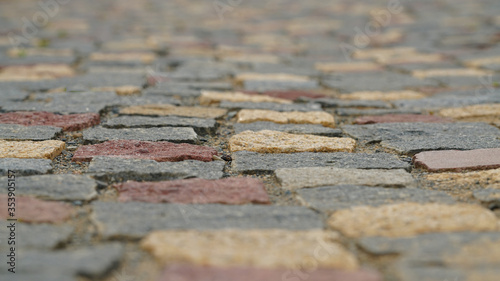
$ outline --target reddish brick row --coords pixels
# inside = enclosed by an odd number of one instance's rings
[[[438,171],[462,171],[469,170],[492,169],[500,167],[500,148],[494,148],[492,149],[480,149],[465,151],[452,150],[440,151],[430,151],[418,153],[412,158],[415,165],[433,172]]]
[[[26,196],[16,196],[15,201],[15,216],[11,217],[7,208],[8,198],[8,194],[0,194],[0,202],[1,206],[5,206],[0,210],[0,219],[5,220],[9,218],[15,218],[22,222],[37,223],[60,223],[70,218],[73,211],[72,207],[66,203],[45,201]]]
[[[65,131],[76,131],[91,127],[100,123],[100,118],[99,114],[95,113],[74,114],[66,115],[60,115],[48,112],[11,112],[0,114],[0,123],[9,124],[17,124],[27,126],[31,126],[42,125],[60,127]]]

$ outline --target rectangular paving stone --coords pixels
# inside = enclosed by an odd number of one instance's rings
[[[120,112],[122,114],[137,115],[148,115],[167,116],[171,115],[178,116],[191,117],[208,118],[212,118],[216,119],[221,117],[228,113],[226,109],[215,108],[205,107],[184,107],[178,106],[178,107],[166,104],[160,105],[153,104],[155,105],[148,105],[132,106],[121,109]]]
[[[308,188],[324,186],[341,185],[362,185],[378,187],[389,187],[393,188],[410,187],[415,187],[415,181],[411,174],[401,169],[390,170],[372,169],[357,169],[329,167],[305,167],[301,168],[282,168],[275,171],[276,177],[282,188],[288,190],[294,190],[302,188]]]
[[[366,186],[343,185],[337,186],[327,186],[310,189],[305,189],[297,190],[297,194],[303,203],[316,210],[324,212],[330,212],[342,209],[347,209],[356,206],[378,206],[387,204],[408,202],[423,203],[443,203],[450,204],[455,203],[455,200],[444,192],[412,188],[393,189],[391,188],[381,188]]]
[[[58,115],[48,112],[11,112],[0,114],[0,123],[7,124],[15,124],[27,126],[48,126],[59,127],[63,129],[63,131],[76,131],[91,127],[100,123],[100,116],[96,113],[75,114],[67,115]]]
[[[206,91],[202,91],[200,98],[200,104],[206,106],[220,103],[221,101],[238,102],[265,102],[278,103],[289,104],[293,102],[286,99],[276,98],[265,95],[249,95],[242,92],[224,92]]]
[[[16,248],[24,250],[31,249],[53,249],[68,242],[71,235],[75,230],[73,226],[67,225],[36,224],[22,223],[16,222]],[[10,237],[10,230],[6,227],[2,227],[0,230],[0,235],[3,237]],[[6,253],[8,248],[7,242],[0,246],[0,251]]]
[[[201,231],[157,231],[150,234],[141,241],[141,247],[152,254],[161,264],[183,263],[196,265],[226,267],[237,266],[243,266],[259,268],[281,268],[298,269],[302,267],[307,267],[305,260],[315,259],[319,268],[330,268],[346,270],[355,270],[359,268],[359,263],[354,255],[345,249],[338,241],[339,237],[337,233],[319,230],[305,231],[274,230],[223,230]],[[323,253],[322,259],[316,259],[314,253]],[[217,252],[209,251],[213,247],[218,248]]]
[[[301,89],[310,89],[317,88],[319,85],[317,81],[309,79],[307,76],[302,76],[290,74],[284,74],[280,73],[274,74],[246,73],[242,73],[237,75],[236,75],[235,79],[238,84],[242,85],[245,90],[255,91],[278,90]]]
[[[73,209],[69,204],[58,202],[43,201],[32,197],[24,196],[16,196],[15,200],[16,204],[15,216],[12,217],[6,208],[0,212],[0,220],[6,220],[11,218],[15,218],[22,222],[37,223],[60,223],[68,220],[73,214]],[[0,201],[4,206],[8,206],[8,202],[10,202],[8,194],[0,194]]]
[[[353,100],[381,100],[385,101],[400,100],[419,99],[427,97],[422,93],[419,92],[408,90],[404,91],[389,91],[385,92],[379,91],[372,91],[356,92],[345,94],[340,95],[340,99]]]
[[[215,133],[217,125],[216,121],[214,119],[192,118],[172,116],[162,117],[131,116],[119,116],[115,118],[109,119],[103,125],[105,128],[138,128],[161,127],[192,127],[197,134],[204,135]]]
[[[288,278],[299,277],[296,273],[289,269],[267,269],[248,267],[213,267],[186,265],[169,265],[163,272],[160,281],[172,281],[181,279],[188,281],[209,281],[214,280],[223,281],[238,280],[242,281],[265,280],[281,280],[281,278]],[[353,281],[382,281],[381,277],[377,272],[365,270],[353,271],[344,271],[333,269],[329,269],[322,268],[313,271],[307,275],[309,281],[321,281],[325,280],[336,281],[348,280]]]
[[[463,107],[455,108],[446,108],[439,111],[439,115],[452,118],[459,119],[463,119],[477,117],[496,116],[500,116],[500,104],[480,104],[476,105],[472,105]]]
[[[300,98],[299,101],[312,102],[320,104],[323,108],[341,108],[345,107],[368,108],[392,108],[392,105],[388,102],[380,100],[350,100],[330,98],[315,98],[317,99]]]
[[[500,169],[493,169],[491,170],[450,173],[451,172],[438,173],[426,174],[423,178],[430,182],[436,188],[446,190],[452,190],[469,189],[494,188],[500,186]]]
[[[446,171],[459,171],[470,170],[489,169],[500,168],[500,148],[494,149],[481,149],[465,151],[448,150],[446,151],[431,151],[418,153],[413,157],[413,161],[416,167],[421,167],[431,172]]]
[[[80,146],[74,154],[72,160],[75,161],[89,161],[94,157],[101,156],[142,159],[151,159],[159,162],[170,161],[197,160],[208,162],[212,161],[214,156],[218,154],[217,150],[210,147],[181,143],[183,144],[177,144],[169,142],[152,142],[133,140],[114,140],[94,145]]]
[[[53,159],[59,155],[65,148],[65,143],[61,141],[54,140],[42,141],[38,142],[26,141],[8,141],[0,140],[0,158],[34,158]]]
[[[374,236],[399,237],[412,236],[420,234],[438,232],[486,232],[498,230],[498,222],[493,212],[480,206],[467,204],[456,204],[450,205],[434,203],[423,204],[415,203],[400,203],[376,207],[360,206],[337,211],[329,218],[328,225],[332,228],[339,231],[346,236],[355,238],[359,237]]]
[[[9,140],[34,140],[38,141],[43,140],[49,140],[55,138],[62,131],[61,128],[49,126],[28,126],[13,124],[0,124],[0,139]]]
[[[319,229],[323,228],[323,223],[316,213],[304,207],[280,206],[245,205],[239,206],[212,204],[195,205],[175,204],[157,204],[138,202],[119,203],[113,202],[97,202],[92,203],[93,213],[93,220],[97,225],[101,234],[104,238],[126,237],[133,238],[140,238],[155,230],[185,230],[189,229],[198,230],[221,229],[233,228],[245,230],[252,229],[279,229],[296,230]]]
[[[325,127],[321,125],[307,124],[279,124],[272,122],[260,122],[246,123],[237,123],[233,125],[236,134],[249,130],[250,131],[257,131],[266,130],[277,131],[294,134],[306,134],[322,136],[333,137],[339,137],[342,135],[342,131],[340,129],[336,129]]]
[[[373,116],[365,116],[359,117],[354,120],[354,123],[362,125],[366,124],[387,123],[407,123],[411,122],[434,123],[449,123],[454,121],[452,119],[431,115],[409,114],[387,114],[389,115]]]
[[[28,81],[45,80],[54,79],[62,77],[70,77],[75,75],[75,71],[68,65],[62,64],[37,64],[33,65],[18,65],[4,66],[0,74],[0,81]]]
[[[404,108],[428,110],[438,110],[446,108],[457,107],[462,107],[471,105],[482,104],[491,104],[500,103],[500,97],[497,90],[496,92],[477,95],[471,95],[470,90],[465,92],[452,92],[437,94],[431,97],[415,100],[403,100],[393,101],[393,104],[398,108]]]
[[[278,169],[283,168],[318,167],[330,166],[340,168],[371,169],[410,169],[410,163],[399,160],[396,156],[386,153],[377,153],[373,154],[359,153],[346,153],[342,152],[332,153],[316,153],[308,152],[285,154],[265,154],[247,151],[240,151],[232,153],[232,169],[237,172],[250,174],[265,173],[271,173]]]
[[[354,72],[373,71],[382,70],[381,66],[372,62],[367,62],[363,61],[361,62],[338,63],[316,63],[315,68],[320,71],[329,73],[330,72]]]
[[[255,95],[259,94],[282,99],[292,100],[292,101],[296,100],[300,98],[312,98],[310,99],[322,98],[326,97],[326,96],[320,93],[312,91],[306,91],[294,90],[282,91],[276,90],[278,91],[274,91],[252,92],[244,92],[250,95]]]
[[[270,202],[262,181],[254,178],[225,178],[218,180],[190,179],[169,181],[153,182],[141,182],[129,181],[114,185],[114,188],[119,191],[119,202],[137,201],[155,203],[174,203],[197,204],[205,204],[216,203],[233,205],[254,203],[257,204],[269,204]]]
[[[255,110],[243,109],[238,112],[236,116],[238,123],[250,123],[260,121],[267,121],[276,123],[281,124],[313,124],[322,125],[326,127],[335,127],[334,117],[330,114],[323,111],[301,112],[282,112],[267,110]]]
[[[150,141],[166,141],[178,143],[194,143],[198,142],[198,136],[192,128],[184,127],[172,127],[150,128],[129,128],[113,129],[101,127],[96,127],[84,131],[83,136],[83,140],[91,142],[102,142],[112,140],[127,140]]]
[[[246,150],[249,151],[264,153],[281,153],[304,152],[353,152],[356,142],[350,138],[334,138],[310,135],[299,135],[267,130],[257,132],[249,131],[245,131],[229,138],[229,149],[233,152]]]
[[[320,104],[314,103],[297,103],[289,104],[267,103],[241,102],[232,102],[224,101],[219,104],[219,107],[230,110],[249,109],[254,109],[269,110],[285,112],[290,111],[300,111],[304,112],[313,111],[321,111],[322,109]]]
[[[342,92],[373,91],[391,91],[402,90],[410,88],[434,86],[438,86],[438,82],[430,79],[420,79],[407,75],[385,71],[377,71],[379,72],[363,73],[340,73],[332,74],[321,81],[327,87],[340,90]]]
[[[47,159],[30,159],[8,158],[0,158],[0,176],[6,176],[9,170],[15,171],[16,175],[22,176],[29,175],[46,174],[52,172],[52,164],[51,166],[52,161]]]
[[[141,159],[128,159],[116,157],[103,157],[99,156],[93,158],[90,164],[87,172],[95,178],[102,180],[116,182],[120,182],[128,180],[153,181],[164,180],[170,180],[197,177],[207,179],[220,179],[223,175],[223,170],[225,165],[224,161],[205,162],[192,160],[186,160],[179,162],[157,162],[153,160]]]
[[[96,193],[97,184],[94,179],[87,176],[68,174],[59,174],[55,175],[44,175],[16,177],[16,183],[20,188],[16,189],[16,194],[33,196],[41,199],[54,200],[62,200],[73,201],[78,200],[85,201],[89,201],[97,197],[97,191]],[[8,193],[7,189],[1,189],[0,193],[6,194]],[[1,179],[7,182],[7,177],[2,177]]]
[[[368,109],[346,108],[336,108],[335,111],[336,115],[343,116],[363,116],[365,115],[370,116],[374,116],[390,114],[421,114],[421,110],[409,109]]]
[[[454,149],[465,150],[485,148],[495,148],[500,147],[500,129],[483,123],[383,123],[381,124],[355,125],[346,125],[341,128],[347,134],[359,140],[370,142],[380,142],[383,147],[393,149],[400,153],[411,154],[417,153],[422,151]]]

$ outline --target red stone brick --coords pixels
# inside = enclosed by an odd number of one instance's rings
[[[333,269],[301,270],[279,269],[269,269],[245,267],[208,267],[188,265],[170,265],[164,271],[160,281],[211,281],[215,280],[220,281],[231,281],[235,280],[244,281],[254,281],[301,280],[304,276],[309,281],[381,281],[382,279],[378,273],[366,270],[354,271],[342,271]]]
[[[436,123],[446,123],[453,122],[453,119],[445,118],[437,116],[430,115],[408,114],[387,114],[389,115],[373,116],[364,116],[356,118],[354,122],[356,124],[364,124],[387,123],[394,123],[413,122]]]
[[[33,223],[57,223],[65,221],[71,217],[73,210],[71,206],[66,203],[46,201],[40,200],[32,197],[24,196],[15,196],[15,216],[19,221]],[[7,207],[7,203],[13,201],[8,201],[8,194],[0,194],[0,205],[5,207],[0,209],[0,219],[5,220],[13,217],[10,217]]]
[[[59,115],[48,112],[10,112],[6,113],[0,114],[0,123],[15,124],[30,126],[43,125],[61,127],[65,131],[75,131],[84,129],[96,125],[100,123],[100,118],[99,114],[95,113],[74,114],[66,115]]]
[[[413,158],[414,166],[426,168],[429,171],[460,171],[469,170],[492,169],[500,167],[500,148],[495,148],[491,149],[480,149],[465,151],[452,150],[440,151],[430,151],[418,153]]]
[[[198,160],[206,162],[212,161],[214,155],[217,155],[217,151],[213,148],[202,146],[182,143],[178,144],[167,142],[154,142],[131,140],[114,140],[94,145],[89,145],[81,146],[75,153],[72,160],[80,162],[87,161],[91,161],[94,156],[106,156],[126,158],[149,159],[161,162],[174,162],[186,160]]]
[[[164,202],[171,203],[180,203],[203,204],[213,203],[230,204],[241,204],[252,203],[269,204],[270,202],[262,181],[254,178],[228,178],[217,180],[196,179],[191,179],[156,182],[141,182],[129,181],[124,183],[113,185],[119,192],[119,200],[123,202],[130,201],[139,201],[155,203],[160,203]]]
[[[295,100],[299,98],[299,97],[318,98],[323,98],[327,96],[321,94],[312,92],[304,91],[295,91],[289,90],[291,91],[267,91],[259,93],[255,92],[247,91],[245,91],[246,94],[253,95],[265,95],[277,98],[279,98],[291,100]]]

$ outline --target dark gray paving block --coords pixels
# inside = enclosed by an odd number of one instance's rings
[[[14,124],[0,124],[0,139],[7,140],[36,140],[34,141],[49,140],[55,138],[57,134],[61,133],[62,129],[58,127],[46,126],[26,126]]]
[[[284,168],[315,167],[323,167],[328,166],[340,168],[371,169],[410,169],[410,163],[399,160],[396,156],[386,153],[367,154],[365,153],[345,153],[341,152],[335,153],[317,153],[309,152],[285,154],[264,154],[246,151],[240,151],[232,154],[233,159],[232,164],[233,170],[242,173],[270,173],[277,169]]]
[[[250,91],[260,91],[279,90],[283,90],[306,89],[314,89],[319,87],[319,83],[315,80],[303,81],[281,81],[275,80],[277,81],[253,80],[248,80],[243,82],[243,89]]]
[[[197,177],[207,179],[220,179],[223,175],[223,170],[225,165],[225,161],[218,161],[206,162],[191,160],[187,160],[179,162],[157,162],[153,160],[135,159],[128,159],[116,157],[94,157],[90,163],[88,172],[96,178],[109,181],[124,181],[129,180],[152,181],[180,179]]]
[[[335,110],[335,113],[340,116],[351,116],[372,115],[376,115],[397,114],[420,114],[421,112],[420,110],[410,109],[367,109],[347,108],[339,108]]]
[[[321,82],[327,87],[337,89],[343,92],[370,91],[383,91],[398,90],[410,88],[434,86],[440,85],[437,81],[429,79],[420,79],[407,75],[397,73],[382,71],[384,72],[358,73],[341,73],[330,75]]]
[[[500,76],[496,75],[494,75],[491,77],[486,76],[472,77],[468,76],[464,77],[456,76],[436,77],[432,78],[434,79],[445,85],[449,87],[456,87],[475,86],[482,87],[492,86],[491,84],[485,85],[484,81],[492,80],[491,81],[492,83],[499,82],[500,80]]]
[[[54,249],[59,246],[64,244],[69,241],[71,235],[74,231],[74,227],[69,225],[34,224],[22,223],[18,222],[16,225],[16,245],[19,250],[36,249]],[[0,227],[0,237],[9,237],[10,230],[6,227]],[[9,245],[6,243],[0,243],[0,250],[2,253],[6,253]]]
[[[324,212],[329,212],[361,205],[376,206],[388,204],[408,202],[425,203],[455,203],[455,200],[444,192],[411,188],[396,189],[361,186],[353,186],[346,185],[344,186],[328,186],[311,189],[303,189],[297,191],[298,196],[309,206],[317,210]]]
[[[118,265],[124,253],[124,247],[120,244],[114,243],[94,246],[85,246],[84,248],[67,250],[53,251],[48,251],[30,250],[17,252],[19,266],[16,266],[16,273],[27,278],[32,278],[34,274],[47,277],[54,277],[54,279],[38,279],[41,277],[34,279],[18,279],[22,280],[74,280],[78,277],[86,277],[92,279],[101,278],[111,270]],[[0,264],[0,272],[3,274],[8,271],[6,262]],[[64,279],[59,278],[58,276],[64,276]],[[13,280],[8,278],[4,280]]]
[[[303,112],[312,111],[322,111],[321,105],[314,103],[301,103],[289,104],[267,103],[240,102],[234,102],[222,101],[219,106],[220,108],[224,108],[232,110],[245,109],[258,109],[278,111],[284,112],[287,111],[299,111]]]
[[[0,108],[1,108],[4,102],[11,101],[21,101],[25,99],[29,96],[29,93],[18,89],[0,88]]]
[[[9,170],[15,171],[16,175],[20,176],[23,175],[29,175],[44,174],[52,172],[52,167],[51,165],[52,161],[47,159],[30,159],[8,158],[0,158],[0,176],[7,176],[8,169]]]
[[[214,80],[223,79],[234,73],[236,69],[234,65],[227,63],[203,62],[199,62],[194,61],[185,63],[172,72],[168,73],[168,77],[172,79],[185,80],[195,80],[207,81]]]
[[[271,122],[267,122],[259,121],[260,122],[248,123],[237,123],[233,125],[236,134],[247,130],[254,131],[269,130],[278,131],[296,134],[308,134],[324,136],[335,137],[339,137],[342,135],[342,131],[340,129],[336,129],[325,127],[321,125],[303,124],[279,124]]]
[[[283,73],[302,76],[307,76],[312,77],[317,76],[321,73],[315,69],[312,65],[310,66],[299,65],[297,66],[280,64],[262,63],[257,63],[253,65],[253,72],[260,73],[268,73],[272,74],[277,73]],[[246,70],[242,72],[247,72]]]
[[[500,189],[491,188],[487,188],[485,189],[475,190],[473,193],[474,198],[475,198],[485,203],[491,203],[500,205]]]
[[[133,116],[120,116],[109,120],[102,126],[109,128],[138,128],[161,127],[190,127],[194,129],[197,134],[204,135],[214,133],[216,129],[217,125],[216,121],[214,119],[192,118],[172,116],[164,117],[155,117]]]
[[[193,128],[179,127],[144,128],[134,128],[112,129],[100,127],[96,127],[85,130],[83,134],[84,141],[97,142],[101,142],[109,140],[131,140],[154,141],[167,141],[179,143],[181,142],[186,143],[195,143],[198,141],[198,137]]]
[[[115,101],[109,104],[109,105],[118,106],[133,106],[137,105],[156,104],[166,104],[181,105],[181,102],[177,99],[171,97],[163,96],[119,96]]]
[[[154,87],[150,87],[144,90],[143,93],[144,96],[155,95],[173,96],[192,97],[197,97],[201,94],[201,90],[228,91],[232,89],[232,85],[230,83],[222,82],[176,82],[166,81],[164,82],[158,82]]]
[[[361,125],[347,125],[342,127],[343,131],[347,134],[359,140],[370,142],[380,142],[382,146],[395,150],[401,153],[412,154],[422,151],[433,150],[448,150],[452,149],[465,150],[484,148],[495,148],[500,147],[500,130],[493,126],[483,123],[467,123],[392,123]]]
[[[354,107],[358,108],[359,107],[364,108],[362,107],[373,108],[391,108],[392,106],[390,103],[382,101],[366,100],[346,100],[327,98],[319,98],[315,99],[305,98],[300,98],[300,100],[308,101],[318,103],[325,107]]]
[[[94,199],[97,195],[96,190],[97,184],[94,179],[84,175],[62,174],[55,175],[48,175],[26,176],[16,177],[16,185],[20,187],[16,190],[16,194],[21,195],[29,195],[38,197],[43,199],[54,200],[65,200],[72,201],[77,200],[88,201]],[[0,189],[0,193],[7,193],[7,189]],[[0,178],[6,182],[7,182],[7,177]]]
[[[495,103],[500,103],[500,92],[491,89],[491,93],[485,85],[485,89],[479,89],[479,94],[477,94],[473,91],[451,93],[449,92],[435,95],[435,96],[427,98],[415,100],[406,100],[394,101],[393,104],[397,107],[403,109],[408,108],[428,110],[452,107],[459,107],[478,104]]]
[[[101,234],[105,238],[125,237],[134,238],[140,238],[153,230],[180,229],[223,229],[227,228],[248,229],[280,229],[299,230],[323,228],[323,224],[318,214],[304,207],[248,205],[241,206],[212,204],[200,205],[172,204],[154,204],[138,202],[123,203],[109,202],[94,202],[92,206],[93,210],[93,219],[97,224]]]
[[[76,56],[52,56],[32,55],[24,57],[0,57],[0,65],[4,66],[9,65],[24,65],[45,64],[73,64],[76,60]]]

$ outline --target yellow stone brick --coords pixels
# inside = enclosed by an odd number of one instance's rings
[[[473,105],[462,107],[452,108],[448,108],[440,110],[439,113],[441,116],[459,119],[475,117],[496,116],[500,116],[500,104],[479,104],[477,105]]]
[[[492,57],[486,57],[474,59],[467,60],[463,63],[467,66],[470,67],[479,67],[490,64],[500,64],[500,56],[494,56]]]
[[[125,96],[129,95],[140,94],[142,89],[136,86],[126,85],[125,86],[113,87],[102,87],[92,88],[91,91],[104,92],[114,92],[118,95]]]
[[[239,92],[224,92],[206,91],[202,91],[200,98],[200,105],[208,105],[217,104],[222,101],[237,102],[268,102],[286,104],[291,104],[292,101],[284,99],[271,97],[266,95],[250,95]]]
[[[121,114],[140,115],[148,115],[167,116],[171,115],[178,116],[192,117],[207,118],[217,118],[221,117],[227,113],[227,110],[223,109],[216,108],[202,107],[187,107],[179,106],[179,107],[167,104],[158,105],[154,104],[149,105],[132,106],[124,108],[120,112]]]
[[[473,186],[487,188],[500,188],[500,169],[492,169],[490,170],[478,171],[474,171],[462,173],[453,173],[449,172],[443,173],[436,173],[424,175],[423,178],[427,180],[435,183],[435,185],[443,187],[453,187],[464,186],[462,187]]]
[[[134,52],[112,53],[101,53],[97,52],[91,54],[89,58],[92,61],[139,61],[145,63],[152,63],[156,59],[156,55],[151,52]]]
[[[32,81],[54,79],[63,77],[67,77],[74,76],[75,72],[70,66],[62,64],[39,64],[31,66],[6,66],[0,70],[0,81]]]
[[[317,63],[316,62],[315,67],[318,71],[327,72],[348,72],[365,71],[369,71],[380,70],[381,68],[380,66],[372,62],[353,62],[351,63]]]
[[[401,91],[392,91],[390,92],[372,91],[355,92],[348,94],[344,94],[340,95],[340,99],[353,100],[380,100],[387,101],[407,99],[420,99],[426,97],[423,93],[418,92],[409,90],[405,90]]]
[[[296,111],[292,112],[282,112],[267,110],[255,110],[245,109],[239,111],[237,115],[237,122],[242,123],[250,123],[260,121],[267,121],[282,124],[320,124],[324,126],[331,127],[335,127],[334,117],[330,114],[321,111],[311,112],[300,112]]]
[[[462,69],[439,69],[421,70],[417,70],[413,71],[413,76],[423,79],[423,78],[434,77],[460,76],[470,77],[481,76],[486,76],[491,74],[491,72],[477,69],[472,69],[464,68]]]
[[[306,82],[311,80],[308,77],[304,76],[290,74],[280,73],[269,74],[253,73],[244,73],[236,75],[235,79],[237,83],[242,83],[245,81],[249,80],[270,81],[287,81]]]
[[[38,142],[28,141],[8,141],[0,140],[0,158],[39,158],[52,159],[59,155],[63,151],[65,147],[65,143],[61,141],[53,140],[42,141]]]

